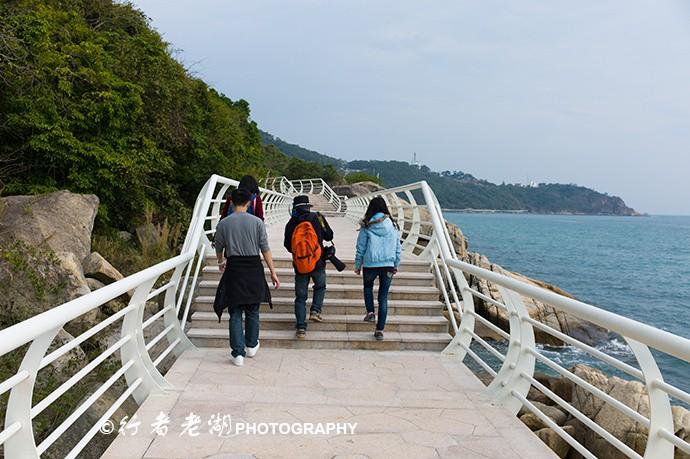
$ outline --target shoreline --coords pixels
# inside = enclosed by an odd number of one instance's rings
[[[554,212],[550,213],[542,212],[532,212],[528,210],[488,209],[464,209],[442,208],[442,212],[454,213],[477,214],[509,214],[522,215],[545,216],[577,216],[600,217],[632,217],[636,218],[641,217],[651,217],[652,215],[644,213],[640,214],[605,214],[564,212]]]

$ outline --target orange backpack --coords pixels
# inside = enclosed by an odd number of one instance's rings
[[[303,221],[297,225],[292,235],[291,244],[293,259],[293,263],[297,272],[301,274],[307,274],[313,272],[322,255],[322,249],[315,230],[311,222],[307,221]]]

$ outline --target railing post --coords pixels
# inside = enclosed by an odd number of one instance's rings
[[[189,288],[189,292],[180,325],[183,329],[185,328],[193,297],[200,271],[204,261],[205,255],[205,247],[201,243],[197,249],[198,257],[197,262],[191,284]],[[189,263],[193,262],[194,258],[192,258]]]
[[[657,387],[655,383],[663,381],[663,377],[648,346],[629,338],[624,337],[635,356],[644,377],[644,382],[648,393],[650,409],[650,424],[644,458],[673,458],[675,448],[673,444],[660,435],[660,431],[675,432],[672,410],[668,395],[665,391]]]
[[[397,211],[397,216],[396,216],[398,223],[399,228],[401,232],[402,232],[405,226],[405,220],[404,209],[400,199],[395,192],[394,194],[393,192],[393,198],[395,202]]]
[[[122,327],[122,337],[130,336],[129,340],[122,346],[120,353],[122,365],[130,361],[135,362],[125,373],[125,378],[129,387],[140,378],[141,382],[131,395],[140,406],[151,393],[162,393],[164,387],[169,387],[170,385],[155,367],[148,353],[142,327],[146,300],[156,280],[155,278],[140,285],[135,290],[130,303],[137,306],[124,316]]]
[[[402,244],[402,250],[412,252],[417,241],[419,234],[421,225],[420,222],[420,212],[413,194],[409,190],[405,190],[405,194],[412,207],[412,222],[409,231]]]
[[[29,377],[11,389],[6,410],[4,428],[8,428],[18,422],[22,427],[4,443],[4,457],[15,459],[39,459],[35,441],[31,413],[35,383],[41,362],[54,338],[58,333],[62,325],[60,326],[36,338],[30,345],[20,365],[19,371],[25,371],[29,372]]]
[[[195,348],[193,344],[188,338],[183,327],[184,325],[178,317],[176,305],[176,288],[171,288],[166,291],[164,299],[164,303],[163,307],[170,307],[163,317],[165,327],[174,324],[173,330],[167,336],[168,343],[171,344],[179,337],[180,341],[173,349],[174,353],[177,357],[181,356],[184,351]],[[185,270],[184,265],[176,268],[171,279],[171,280],[177,286]],[[193,258],[187,263],[190,265],[194,262]],[[184,290],[181,290],[179,295],[184,296]],[[194,295],[191,290],[188,295]],[[199,255],[204,256],[203,253]]]
[[[509,309],[510,338],[505,360],[498,373],[487,389],[487,393],[499,404],[513,414],[517,414],[522,406],[522,402],[512,394],[515,392],[526,397],[531,385],[529,380],[521,376],[523,372],[533,377],[535,366],[535,357],[530,351],[535,351],[535,341],[533,327],[522,318],[529,317],[528,311],[523,302],[520,295],[499,285],[497,287],[505,304]]]
[[[463,273],[453,267],[453,272],[456,279],[462,279],[462,281],[457,281],[461,284],[462,308],[462,314],[460,323],[456,334],[443,352],[445,354],[454,354],[461,362],[465,358],[467,353],[466,348],[469,348],[473,340],[473,334],[475,331],[476,320],[473,314],[475,311],[474,304],[474,300],[471,294],[467,291],[465,287],[470,287],[466,283]]]
[[[221,210],[221,203],[219,202],[214,202],[212,208],[210,216],[220,216]],[[225,196],[225,194],[229,187],[230,186],[226,184],[221,187],[214,200],[219,201]],[[211,229],[215,230],[220,220],[220,218],[216,219],[209,220],[211,221]]]

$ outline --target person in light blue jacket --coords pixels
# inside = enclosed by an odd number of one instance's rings
[[[400,232],[392,219],[385,201],[382,197],[375,197],[370,203],[361,222],[356,248],[355,267],[355,272],[358,276],[363,271],[363,277],[364,297],[367,313],[363,320],[377,323],[374,335],[377,340],[383,340],[383,333],[387,316],[388,294],[394,274],[396,274],[400,264],[401,253]],[[374,310],[373,285],[378,277],[379,285],[378,298],[379,310],[377,321]]]

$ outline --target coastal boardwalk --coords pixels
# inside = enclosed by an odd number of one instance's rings
[[[448,356],[433,352],[401,351],[261,349],[256,358],[246,359],[244,367],[231,366],[226,349],[199,349],[186,352],[165,376],[175,387],[164,395],[150,396],[137,412],[141,425],[136,435],[118,437],[102,458],[108,459],[155,458],[313,458],[356,457],[383,458],[512,458],[535,459],[556,457],[526,426],[501,408],[492,406],[482,395],[484,387],[465,366]],[[307,435],[237,434],[230,426],[231,437],[209,434],[209,420],[230,414],[233,424],[272,423],[302,424],[356,423],[354,434]],[[166,436],[158,436],[151,430],[162,410],[171,419]],[[183,433],[182,425],[191,414],[199,416],[198,437]]]
[[[261,332],[262,347],[255,359],[245,359],[244,367],[234,367],[229,360],[226,324],[214,331],[216,338],[196,341],[197,346],[209,344],[186,352],[174,364],[165,377],[173,386],[163,394],[150,396],[136,412],[139,425],[136,434],[126,429],[117,437],[103,457],[108,458],[303,458],[436,458],[440,457],[537,459],[556,457],[535,435],[514,416],[492,404],[482,395],[485,388],[461,361],[440,351],[450,339],[446,329],[432,333],[423,331],[441,316],[442,304],[420,319],[406,325],[403,315],[391,314],[400,331],[386,332],[386,342],[375,342],[372,332],[348,331],[351,327],[360,326],[364,309],[361,301],[352,314],[343,314],[346,331],[309,331],[307,335],[330,334],[331,340],[316,340],[302,346],[295,345],[293,324],[289,324],[280,339],[265,338],[271,331]],[[341,217],[328,218],[335,231],[338,254],[351,265],[357,233],[355,224]],[[274,256],[288,260],[282,244],[282,227],[271,227],[268,232]],[[339,426],[340,431],[299,433],[317,427]],[[395,277],[399,289],[420,276]],[[324,309],[325,325],[329,326],[329,310],[327,302]],[[281,281],[288,285],[292,280],[282,270]],[[361,280],[354,279],[358,294],[361,299]],[[350,282],[344,276],[339,282]]]

